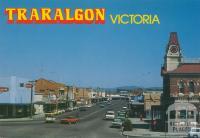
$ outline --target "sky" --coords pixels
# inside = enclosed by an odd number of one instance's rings
[[[0,77],[7,77],[13,75],[30,79],[44,78],[65,83],[71,85],[90,87],[104,87],[108,88],[122,86],[158,87],[162,86],[162,79],[160,75],[160,69],[164,61],[165,49],[169,39],[170,32],[177,32],[180,45],[184,57],[189,58],[196,58],[200,57],[200,41],[199,37],[200,33],[200,1],[198,0],[117,0],[27,0],[0,0]],[[103,25],[69,25],[65,24],[43,25],[34,24],[28,25],[7,24],[7,17],[4,13],[4,9],[9,7],[40,8],[44,7],[55,8],[106,8],[106,23]],[[160,21],[160,25],[156,24],[152,25],[122,25],[112,24],[109,15],[124,14],[158,14]]]

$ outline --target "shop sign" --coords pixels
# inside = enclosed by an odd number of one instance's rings
[[[27,88],[32,88],[34,86],[30,83],[28,83],[24,86]]]

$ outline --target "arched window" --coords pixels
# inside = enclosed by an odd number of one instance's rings
[[[184,93],[184,82],[182,80],[178,83],[179,93]]]
[[[189,92],[193,92],[194,94],[195,88],[194,83],[195,82],[191,81],[189,83]]]

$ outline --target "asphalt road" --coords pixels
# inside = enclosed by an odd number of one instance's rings
[[[104,107],[106,108],[102,108],[98,105],[92,106],[94,107],[89,108],[85,111],[76,111],[70,112],[60,115],[57,117],[57,121],[54,123],[46,123],[45,124],[43,120],[34,121],[22,122],[0,122],[0,138],[121,138],[125,137],[121,135],[121,130],[116,128],[110,128],[111,122],[112,121],[107,121],[103,119],[105,113],[108,109],[112,109],[116,111],[120,110],[123,106],[126,106],[126,102],[118,100],[119,101],[112,101],[111,105],[108,105]],[[81,121],[77,124],[73,124],[69,125],[65,124],[60,124],[60,119],[61,119],[68,115],[78,115]]]

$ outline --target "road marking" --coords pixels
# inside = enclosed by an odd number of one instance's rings
[[[97,113],[102,111],[107,108],[108,107],[105,108],[100,109],[102,110],[98,110],[87,115],[79,119],[81,119],[81,120],[86,118]],[[107,106],[109,107],[113,107],[114,105],[118,105],[116,104],[112,104],[111,106]]]

